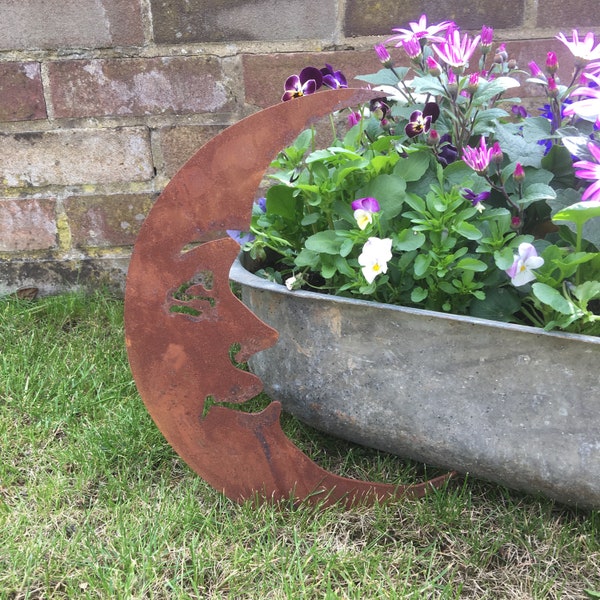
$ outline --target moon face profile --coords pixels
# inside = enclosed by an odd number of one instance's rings
[[[239,251],[239,245],[227,236],[226,230],[248,230],[256,191],[273,157],[314,120],[340,109],[369,101],[379,95],[367,90],[347,89],[322,92],[276,105],[252,115],[231,126],[200,148],[169,182],[145,220],[134,247],[128,273],[125,300],[126,345],[131,369],[141,397],[153,419],[172,447],[190,467],[216,489],[237,502],[253,497],[318,501],[328,504],[340,500],[349,505],[358,500],[408,495],[417,498],[447,477],[412,486],[393,486],[340,477],[321,468],[298,449],[283,433],[279,418],[282,405],[275,399],[260,413],[243,412],[222,404],[242,404],[262,391],[260,378],[236,367],[231,357],[232,348],[239,348],[234,361],[242,361],[277,342],[277,332],[260,320],[230,291],[229,270]]]

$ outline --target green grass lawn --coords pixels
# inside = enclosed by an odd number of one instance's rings
[[[268,505],[234,504],[209,487],[184,464],[165,441],[145,411],[128,368],[123,339],[123,302],[101,295],[85,297],[73,295],[34,300],[0,299],[0,599],[52,598],[269,599],[474,598],[600,598],[600,512],[581,512],[473,479],[458,478],[423,500],[409,500],[349,510]],[[423,466],[325,437],[286,416],[285,430],[317,460],[341,473],[395,482],[415,482],[424,476]]]

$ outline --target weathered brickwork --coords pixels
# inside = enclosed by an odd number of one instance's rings
[[[332,40],[335,34],[337,17],[335,0],[228,0],[221,1],[207,0],[151,0],[153,13],[154,35],[156,41],[160,43],[216,42],[239,41],[274,41],[279,40],[318,39]]]
[[[600,34],[599,0],[473,0],[467,3],[456,0],[115,0],[0,0],[0,22],[4,26],[0,42],[0,296],[24,286],[39,286],[41,293],[53,293],[75,287],[100,285],[122,290],[132,245],[144,219],[160,191],[194,151],[226,127],[254,111],[280,101],[285,78],[308,64],[321,66],[328,62],[345,73],[353,86],[362,84],[353,77],[381,68],[371,47],[391,35],[392,27],[402,27],[426,12],[430,22],[453,19],[465,30],[478,31],[483,24],[494,28],[496,41],[506,43],[509,54],[524,70],[531,59],[543,64],[548,50],[557,51],[562,73],[569,76],[573,57],[554,37],[561,30],[570,36],[573,28]],[[539,89],[523,82],[519,95],[534,107]],[[391,47],[392,54],[398,61],[401,53]]]
[[[219,61],[209,57],[162,57],[145,59],[122,59],[75,61],[57,61],[50,64],[48,70],[55,117],[119,116],[136,115],[182,114],[231,111],[233,106],[226,76]]]
[[[0,36],[0,50],[15,50],[82,48],[105,48],[121,46],[135,46],[144,44],[140,0],[64,0],[49,2],[45,0],[1,0],[0,5],[0,21],[2,25],[2,36]]]
[[[9,62],[0,64],[0,122],[36,120],[47,118],[41,76],[41,65],[37,62]]]
[[[389,35],[391,27],[403,25],[410,21],[418,21],[420,14],[427,14],[429,22],[436,23],[445,20],[455,21],[464,29],[480,29],[483,24],[500,29],[518,28],[524,25],[524,9],[526,0],[470,0],[466,2],[450,0],[348,0],[346,10],[345,31],[348,36]]]
[[[57,244],[57,230],[55,210],[55,200],[50,198],[41,200],[31,199],[20,200],[0,199],[0,251],[46,250],[55,248]]]

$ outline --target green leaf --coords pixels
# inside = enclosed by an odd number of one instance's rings
[[[425,75],[414,78],[411,85],[415,92],[418,94],[445,95],[446,91],[443,85],[438,78],[429,75]]]
[[[476,227],[470,223],[463,221],[454,226],[453,229],[454,231],[463,237],[470,240],[479,240],[482,236],[481,231]]]
[[[508,155],[510,161],[518,161],[523,166],[532,166],[536,168],[540,167],[545,150],[544,146],[525,140],[522,136],[517,133],[513,132],[511,128],[504,125],[499,125],[496,130],[496,138],[500,145],[503,152]]]
[[[356,197],[373,197],[377,199],[381,209],[382,217],[388,220],[393,218],[401,212],[405,196],[406,182],[398,176],[383,174],[375,177],[366,185],[359,190]]]
[[[525,187],[523,197],[517,201],[522,207],[526,207],[535,202],[543,200],[553,199],[556,197],[556,193],[552,187],[542,183],[533,183]]]
[[[410,251],[418,249],[425,243],[426,239],[425,235],[423,233],[409,229],[405,229],[394,239],[394,249],[401,251]]]
[[[335,230],[326,230],[314,234],[307,238],[305,245],[306,249],[320,254],[339,255],[343,244],[346,238],[339,236]]]
[[[505,110],[498,108],[492,108],[490,109],[482,110],[477,113],[474,123],[473,131],[473,135],[480,135],[493,132],[496,128],[498,119],[500,119],[508,116],[508,114]]]
[[[596,201],[589,200],[587,201],[583,201],[564,208],[552,216],[552,221],[556,223],[567,222],[571,222],[577,225],[583,225],[589,220],[595,217],[600,217],[600,201]]]
[[[487,270],[487,264],[480,260],[473,258],[467,257],[462,259],[456,264],[456,268],[466,270],[478,272],[482,272]]]
[[[432,260],[430,256],[426,254],[419,254],[416,258],[414,264],[414,271],[415,277],[419,278],[423,276],[427,271],[430,265]]]
[[[489,81],[481,79],[473,98],[473,103],[477,106],[487,102],[495,96],[501,94],[508,89],[521,86],[516,79],[510,77],[502,76]]]
[[[424,289],[420,287],[416,287],[412,290],[411,295],[411,301],[415,303],[419,303],[426,299],[428,295],[428,290]]]
[[[554,182],[564,187],[569,188],[573,187],[574,183],[574,176],[573,161],[570,151],[564,146],[554,144],[550,150],[542,160],[542,167],[546,170],[551,172],[554,176]]]
[[[582,303],[586,304],[590,301],[600,297],[600,281],[587,281],[573,288],[573,293]]]
[[[495,263],[498,269],[502,271],[510,268],[514,261],[513,249],[506,247],[501,250],[494,252],[494,257]]]
[[[570,315],[573,313],[572,306],[568,300],[557,290],[543,283],[537,282],[532,285],[532,290],[536,298],[545,304],[549,306],[561,314]]]
[[[337,270],[339,272],[347,277],[354,278],[356,275],[348,263],[348,261],[342,256],[334,256],[334,263]]]
[[[299,267],[309,267],[315,270],[320,261],[320,255],[316,252],[304,248],[297,256],[294,261],[295,265]]]
[[[507,322],[512,321],[512,315],[519,310],[521,303],[517,292],[509,288],[492,288],[485,291],[485,299],[479,299],[475,300],[471,303],[469,311],[472,316],[482,318]]]
[[[425,152],[413,152],[406,157],[399,160],[394,169],[394,174],[409,182],[420,180],[430,166],[430,154]]]
[[[266,196],[266,207],[268,213],[278,215],[285,219],[290,221],[297,220],[298,201],[293,195],[295,190],[289,186],[281,185],[275,185],[268,189]]]
[[[398,75],[397,77],[389,68],[382,69],[376,73],[357,76],[354,78],[375,85],[385,85],[396,86],[400,80],[404,78],[409,69],[405,67],[395,67],[395,70]]]
[[[311,225],[315,223],[319,220],[320,216],[321,215],[317,212],[313,212],[305,215],[301,221],[301,225],[303,226],[307,226]]]
[[[523,136],[524,140],[530,143],[536,143],[543,140],[546,140],[552,137],[551,126],[551,122],[544,117],[538,116],[540,117],[528,117],[523,123]]]
[[[341,247],[340,248],[340,255],[341,257],[345,257],[349,255],[353,248],[354,243],[352,239],[350,238],[346,238],[342,243]]]
[[[564,209],[567,209],[577,204],[589,205],[591,201],[580,202],[581,198],[581,193],[573,189],[566,189],[562,190],[557,190],[557,199],[546,201],[552,210],[553,216],[553,221],[557,214],[562,213]],[[600,249],[600,219],[596,218],[592,218],[583,224],[583,238],[592,243],[596,248]],[[575,233],[577,233],[577,227],[574,221],[565,220],[565,226]],[[585,217],[583,213],[580,217]]]

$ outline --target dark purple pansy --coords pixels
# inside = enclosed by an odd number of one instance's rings
[[[332,89],[336,89],[347,88],[348,86],[346,78],[341,71],[335,71],[330,64],[326,64],[326,66],[320,70],[322,77],[322,84]]]
[[[383,101],[378,99],[370,101],[369,105],[369,109],[372,115],[383,123],[385,122],[390,109],[389,105]]]
[[[440,112],[438,104],[434,102],[428,102],[422,111],[415,110],[410,116],[409,121],[405,128],[405,133],[411,138],[423,133],[428,133],[432,123],[436,121],[439,116]]]
[[[440,137],[438,147],[437,158],[441,165],[445,167],[450,164],[456,161],[458,157],[458,150],[452,143],[450,134],[446,133]]]
[[[304,67],[298,76],[296,74],[289,76],[284,85],[285,92],[282,97],[282,101],[287,101],[299,97],[315,93],[320,88],[323,83],[323,77],[320,70],[314,67]]]

